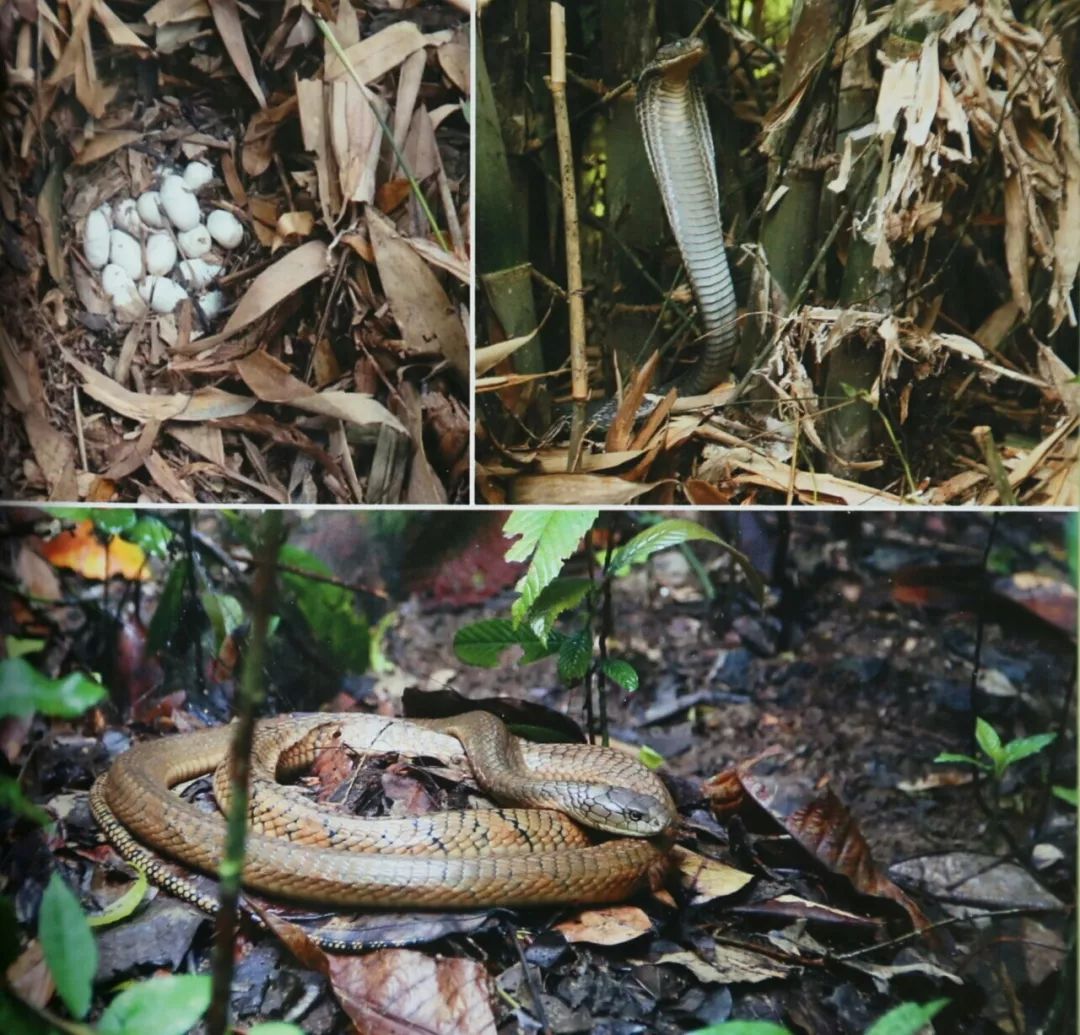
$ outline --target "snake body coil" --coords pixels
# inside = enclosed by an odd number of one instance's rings
[[[692,71],[705,54],[704,43],[695,37],[663,46],[638,78],[636,109],[652,171],[697,301],[705,331],[703,351],[698,361],[675,383],[681,394],[691,395],[705,392],[727,376],[736,345],[736,302],[724,245],[713,142],[702,92],[692,77]]]
[[[243,884],[266,894],[341,907],[470,907],[619,901],[659,877],[666,865],[666,846],[646,838],[662,834],[674,820],[674,806],[660,780],[641,765],[613,750],[583,745],[540,745],[517,741],[499,720],[483,712],[451,719],[408,722],[352,714],[286,716],[257,723],[252,767],[251,832],[247,842]],[[225,834],[224,819],[183,800],[171,791],[173,785],[216,770],[215,787],[228,789],[223,766],[231,742],[231,728],[221,727],[139,744],[120,757],[91,789],[91,809],[109,840],[126,856],[149,868],[151,876],[184,895],[183,883],[167,876],[141,846],[148,846],[198,870],[214,873],[220,863]],[[496,800],[527,805],[528,809],[473,809],[398,820],[352,818],[314,807],[294,789],[277,784],[277,778],[306,765],[323,748],[343,741],[353,748],[435,756],[458,755],[463,744],[477,780]],[[553,806],[598,829],[635,835],[593,844]]]

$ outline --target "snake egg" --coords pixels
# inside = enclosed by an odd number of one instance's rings
[[[121,307],[129,305],[138,297],[134,280],[123,267],[114,263],[108,263],[102,271],[102,288],[116,307]]]
[[[124,231],[136,239],[140,236],[143,228],[137,209],[136,202],[129,198],[116,202],[113,209],[113,227]]]
[[[110,262],[119,266],[124,270],[132,281],[140,279],[143,273],[143,265],[141,248],[138,242],[131,236],[122,230],[114,229],[110,231],[109,240],[110,244],[109,253]]]
[[[181,252],[189,259],[200,258],[208,252],[212,245],[211,235],[206,227],[200,224],[190,230],[179,233],[177,239]]]
[[[140,195],[136,204],[138,214],[143,224],[154,229],[161,229],[165,227],[165,218],[161,211],[160,204],[160,194],[156,191],[147,191]]]
[[[161,205],[172,224],[180,231],[190,230],[199,224],[201,216],[197,199],[181,177],[174,174],[165,176],[159,193]]]
[[[207,218],[206,225],[210,235],[220,246],[226,249],[232,249],[238,246],[243,239],[243,226],[232,213],[222,209],[217,209],[210,213]]]
[[[213,320],[217,318],[224,309],[226,301],[223,291],[218,290],[214,290],[204,293],[198,297],[198,302],[204,316],[209,320]]]
[[[180,261],[179,267],[181,274],[191,288],[197,291],[208,286],[211,282],[221,271],[222,267],[215,263],[209,263],[201,258]]]
[[[161,231],[150,235],[145,245],[146,268],[148,273],[154,275],[163,275],[169,273],[177,262],[177,248],[170,235]]]
[[[110,229],[108,220],[103,212],[99,209],[95,209],[88,214],[84,229],[84,254],[89,265],[96,270],[105,266],[109,259],[110,243]]]
[[[196,192],[209,183],[213,177],[212,169],[205,163],[198,161],[193,161],[188,164],[183,173],[183,181],[189,190]]]
[[[188,297],[187,293],[184,288],[168,277],[157,277],[149,288],[149,304],[155,312],[163,314],[171,313],[182,300]]]

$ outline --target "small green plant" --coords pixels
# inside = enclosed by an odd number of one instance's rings
[[[864,1035],[917,1035],[950,1001],[943,998],[925,1004],[903,1003],[886,1013],[867,1029]],[[765,1021],[744,1021],[738,1020],[713,1025],[693,1031],[689,1035],[792,1035],[789,1029],[776,1023]]]
[[[986,759],[958,753],[942,752],[934,759],[934,763],[956,763],[969,765],[992,774],[995,780],[1000,782],[1009,767],[1019,761],[1043,750],[1057,738],[1055,733],[1038,734],[1003,743],[997,731],[984,719],[977,717],[975,731],[976,740]]]
[[[455,635],[454,648],[461,661],[486,668],[498,665],[505,651],[513,646],[522,649],[521,660],[526,663],[557,655],[559,678],[570,687],[598,673],[629,692],[638,689],[639,675],[627,659],[608,655],[603,644],[597,644],[597,620],[604,597],[615,581],[659,551],[697,541],[713,542],[727,550],[740,566],[760,600],[763,590],[760,578],[748,559],[700,524],[686,519],[666,519],[648,525],[621,545],[606,551],[597,559],[599,571],[588,575],[562,575],[563,566],[597,522],[598,510],[513,511],[504,523],[504,535],[518,539],[506,551],[507,560],[528,561],[529,566],[517,585],[509,619],[487,619],[465,625]],[[568,628],[555,628],[558,621],[564,620]]]

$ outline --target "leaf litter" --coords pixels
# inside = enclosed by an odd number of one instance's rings
[[[256,9],[237,0],[160,0],[144,9],[96,0],[49,0],[10,8],[0,38],[12,74],[1,149],[0,203],[11,231],[2,238],[3,257],[16,274],[2,278],[0,295],[11,317],[0,331],[0,359],[6,385],[0,438],[7,450],[4,497],[162,502],[450,502],[466,498],[468,423],[468,192],[468,17],[460,5],[442,2],[363,8],[285,0]],[[83,227],[93,209],[150,190],[161,170],[202,160],[214,171],[206,202],[241,221],[244,243],[226,254],[216,282],[227,304],[218,317],[187,301],[167,315],[140,306],[119,320],[82,254]],[[347,59],[341,62],[317,26],[321,17]],[[396,151],[418,181],[422,207]],[[388,140],[371,106],[377,107],[395,139]]]

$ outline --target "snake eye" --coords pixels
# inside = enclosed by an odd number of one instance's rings
[[[645,819],[645,814],[635,809],[626,809],[625,814],[628,820],[632,822],[640,822]]]

